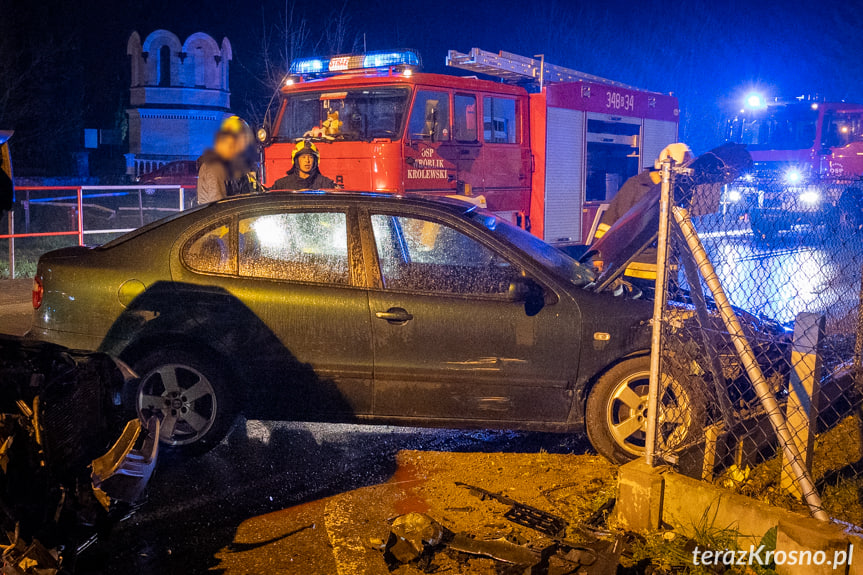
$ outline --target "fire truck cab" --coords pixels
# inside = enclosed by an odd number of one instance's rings
[[[729,187],[725,202],[727,206],[737,203],[741,204],[739,209],[746,213],[756,236],[766,238],[799,224],[818,225],[833,224],[850,217],[858,225],[863,219],[863,200],[858,180],[863,174],[863,105],[843,102],[826,102],[803,98],[786,101],[767,102],[759,94],[750,94],[745,100],[743,108],[728,123],[726,140],[747,145],[754,162],[753,172],[736,185]]]
[[[841,178],[863,176],[863,105],[840,102],[825,102],[813,101],[803,98],[790,101],[778,101],[764,104],[758,95],[751,95],[747,100],[747,105],[729,122],[727,139],[739,143],[746,144],[752,156],[757,171],[779,173],[799,171],[801,176]]]
[[[272,125],[263,131],[265,142],[263,164],[265,185],[270,186],[292,167],[291,153],[297,141],[310,138],[320,151],[320,171],[346,190],[484,197],[488,208],[553,244],[577,244],[589,240],[603,208],[627,179],[652,164],[663,147],[677,140],[679,107],[673,96],[640,91],[618,83],[503,52],[495,55],[475,48],[468,55],[450,51],[448,65],[498,79],[422,73],[418,56],[412,52],[392,52],[296,60],[281,93],[281,105]]]

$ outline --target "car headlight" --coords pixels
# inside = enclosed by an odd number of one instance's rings
[[[795,168],[789,168],[785,173],[785,181],[790,184],[800,184],[803,180],[803,173],[799,169]]]
[[[803,192],[799,195],[799,199],[802,203],[811,205],[819,203],[821,199],[820,193],[816,191],[811,190]]]

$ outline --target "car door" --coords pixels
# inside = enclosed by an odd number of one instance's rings
[[[220,287],[228,292],[236,305],[243,308],[226,320],[218,336],[226,341],[225,347],[235,352],[248,354],[245,362],[257,383],[268,390],[256,407],[273,417],[296,417],[308,414],[322,414],[327,417],[361,415],[371,413],[372,389],[372,354],[367,292],[362,285],[363,281],[360,249],[353,247],[349,227],[356,229],[355,216],[347,210],[322,207],[288,207],[236,213],[230,223],[231,233],[222,231],[226,226],[218,222],[202,229],[188,240],[181,252],[182,265],[176,267],[175,280]]]
[[[464,422],[475,421],[565,421],[571,402],[569,383],[574,377],[578,359],[580,320],[577,307],[569,298],[559,299],[551,287],[544,286],[550,303],[533,316],[527,315],[524,303],[514,301],[507,295],[512,280],[531,275],[510,254],[483,241],[475,228],[445,216],[370,210],[368,221],[362,217],[364,240],[372,244],[366,259],[380,262],[370,295],[375,368],[374,414],[378,418],[404,420],[419,418]]]

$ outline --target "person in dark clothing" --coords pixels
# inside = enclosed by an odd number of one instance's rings
[[[254,172],[247,159],[252,140],[251,130],[246,122],[236,116],[231,116],[223,121],[215,137],[213,148],[206,150],[198,159],[197,204],[203,204],[220,200],[231,196],[258,192],[259,188]]]
[[[14,196],[14,188],[13,181],[4,169],[2,153],[0,155],[0,216],[2,216],[5,211],[11,210]]]
[[[0,216],[12,209],[14,198],[14,184],[12,178],[11,156],[9,150],[8,138],[12,135],[11,131],[0,131]]]
[[[320,173],[319,168],[320,155],[317,148],[311,141],[301,141],[296,145],[292,155],[293,164],[287,175],[275,181],[271,190],[299,190],[322,189],[334,189],[338,187],[333,180]]]

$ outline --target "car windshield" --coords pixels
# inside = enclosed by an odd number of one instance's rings
[[[495,235],[500,237],[517,247],[548,268],[552,269],[556,274],[566,278],[577,286],[585,286],[595,281],[595,274],[591,269],[578,263],[564,253],[523,230],[485,210],[472,209],[466,214],[469,218],[481,224]]]
[[[295,141],[307,137],[327,139],[338,141],[368,141],[379,138],[396,139],[400,137],[403,127],[409,92],[408,88],[359,88],[321,92],[305,92],[288,95],[286,99],[285,110],[276,133],[280,141]]]

